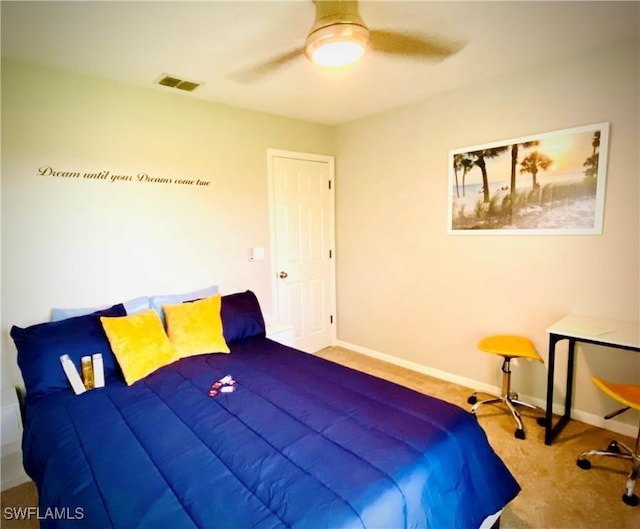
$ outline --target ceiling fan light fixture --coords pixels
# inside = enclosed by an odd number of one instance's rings
[[[335,23],[320,28],[312,32],[307,38],[305,49],[306,56],[315,64],[328,67],[341,67],[356,63],[365,53],[370,43],[370,31],[362,25],[351,23]]]

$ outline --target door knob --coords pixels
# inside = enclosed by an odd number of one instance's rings
[[[288,277],[288,273],[284,271],[282,271],[279,273],[279,277],[282,279],[284,279]]]

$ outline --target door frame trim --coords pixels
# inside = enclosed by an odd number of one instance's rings
[[[274,158],[286,158],[309,161],[327,162],[329,171],[329,177],[332,183],[332,192],[329,197],[329,211],[328,220],[329,238],[332,255],[330,262],[330,300],[329,305],[330,311],[333,316],[333,322],[330,335],[331,345],[335,344],[337,339],[336,292],[336,263],[335,226],[335,160],[333,156],[291,151],[272,148],[267,148],[268,199],[269,203],[270,257],[270,268],[272,303],[271,314],[272,320],[279,321],[278,296],[277,257],[276,253],[275,202],[273,164]]]

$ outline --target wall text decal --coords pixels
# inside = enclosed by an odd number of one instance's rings
[[[143,172],[138,173],[135,175],[129,175],[113,173],[109,170],[104,170],[97,172],[85,172],[77,171],[57,170],[50,166],[41,166],[38,170],[39,176],[47,176],[71,179],[76,179],[95,180],[109,182],[132,182],[194,186],[201,187],[210,185],[210,181],[197,178],[177,178],[155,177]]]

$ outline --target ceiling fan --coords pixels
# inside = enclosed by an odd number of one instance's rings
[[[461,50],[465,43],[449,41],[441,37],[434,36],[427,38],[421,35],[380,29],[369,29],[360,15],[358,0],[312,0],[316,9],[315,20],[306,37],[305,45],[280,54],[267,61],[236,74],[235,78],[241,81],[251,81],[271,73],[291,61],[303,55],[313,62],[322,66],[339,67],[354,63],[358,60],[369,50],[397,56],[435,61],[441,61]]]

